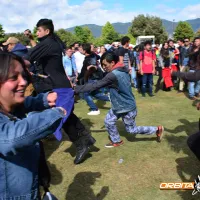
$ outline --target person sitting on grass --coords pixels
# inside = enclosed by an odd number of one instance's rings
[[[75,93],[90,92],[94,91],[107,86],[109,87],[110,91],[111,108],[106,116],[105,121],[105,126],[108,132],[111,142],[104,146],[108,148],[115,147],[119,146],[123,144],[123,142],[120,138],[119,133],[117,129],[116,123],[119,118],[122,118],[124,124],[128,133],[135,134],[145,134],[150,135],[156,133],[158,142],[161,142],[164,130],[164,126],[153,127],[155,126],[136,126],[135,119],[137,115],[137,111],[135,99],[131,89],[131,85],[130,76],[128,71],[123,64],[119,62],[119,57],[112,53],[113,52],[109,52],[102,55],[101,60],[101,65],[105,71],[109,72],[103,79],[91,84],[90,83],[80,86],[75,86]]]

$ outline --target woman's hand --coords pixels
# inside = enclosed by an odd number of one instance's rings
[[[49,93],[47,96],[47,100],[50,107],[52,107],[56,106],[57,94],[56,92],[51,92],[53,93]]]

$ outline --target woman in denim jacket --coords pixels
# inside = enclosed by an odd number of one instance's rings
[[[46,109],[55,106],[55,102],[57,97],[57,93],[51,93],[41,94],[34,98],[30,97],[25,98],[24,93],[29,80],[29,74],[22,59],[12,54],[2,53],[0,55],[0,200],[25,200],[40,199],[39,194],[38,167],[39,168],[40,149],[38,141],[47,136],[55,131],[61,120],[66,115],[66,111],[62,108],[58,108]]]

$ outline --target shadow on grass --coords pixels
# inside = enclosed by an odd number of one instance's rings
[[[60,144],[60,142],[56,140],[54,136],[52,136],[48,138],[44,140],[43,139],[44,149],[45,147],[45,152],[47,163],[48,166],[51,174],[51,179],[50,183],[53,185],[59,185],[62,181],[63,177],[61,171],[59,171],[56,167],[56,165],[51,163],[51,162],[48,161],[48,159],[52,154],[54,152],[59,148]],[[64,136],[65,139],[64,140],[68,139]]]
[[[167,132],[176,134],[182,132],[186,132],[186,133],[188,136],[196,132],[197,132],[199,124],[198,122],[191,122],[186,119],[181,119],[178,121],[182,123],[183,124],[178,126],[174,129],[171,129],[165,128],[166,133]]]
[[[79,172],[74,178],[73,182],[69,185],[68,190],[66,194],[66,200],[102,200],[106,197],[109,192],[109,187],[107,186],[102,187],[98,194],[96,195],[93,190],[92,187],[95,183],[97,179],[101,178],[101,173],[99,172]]]
[[[76,155],[76,149],[74,145],[72,143],[71,146],[64,151],[67,153],[68,153],[73,157],[77,156]],[[90,149],[89,153],[90,152],[98,152],[101,150],[95,146],[91,146]],[[91,155],[90,157],[92,157]]]
[[[95,127],[95,123],[93,122],[89,119],[81,119],[80,117],[81,122],[83,123],[87,130],[89,130],[91,132],[97,133],[106,132],[105,126],[102,126],[100,130],[94,130],[91,128]],[[96,115],[95,117],[97,117]]]
[[[109,107],[105,107],[105,106],[107,102],[105,101],[97,100],[96,104],[99,109],[106,109],[107,110],[111,108]]]
[[[194,181],[200,173],[200,163],[196,157],[192,153],[187,145],[187,141],[188,137],[189,136],[194,133],[195,133],[195,128],[197,131],[198,127],[198,123],[196,122],[192,122],[192,123],[185,119],[180,119],[179,121],[183,124],[178,126],[173,130],[166,129],[166,131],[172,133],[177,134],[175,135],[169,135],[165,136],[165,138],[168,142],[174,152],[178,153],[182,151],[182,152],[187,155],[185,157],[177,158],[175,161],[177,165],[177,172],[183,183],[184,182],[194,182]],[[188,190],[190,191],[177,191],[177,194],[184,200],[194,200],[199,199],[199,194],[195,195],[197,196],[192,196],[192,190]],[[179,131],[180,132],[184,132],[185,131],[187,135],[188,136],[178,136]]]

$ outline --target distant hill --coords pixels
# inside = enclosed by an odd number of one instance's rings
[[[114,23],[112,24],[117,32],[121,34],[126,34],[128,31],[129,26],[130,28],[131,22],[126,23],[122,23],[118,22],[119,23]],[[103,27],[98,25],[92,24],[84,24],[86,25],[81,25],[81,27],[87,26],[92,32],[95,37],[99,37],[101,34],[102,28]],[[165,28],[169,35],[172,35],[173,29],[174,28],[177,26],[178,22],[174,22],[163,19],[162,21]],[[199,28],[200,30],[200,18],[196,18],[198,19],[188,20],[187,20],[191,25],[193,29],[196,32]],[[66,29],[67,31],[74,32],[74,28],[76,27],[73,27]]]

